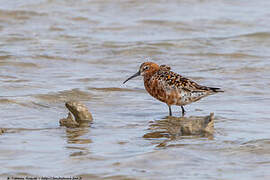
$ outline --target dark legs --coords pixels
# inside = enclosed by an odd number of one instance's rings
[[[186,112],[183,106],[181,106],[182,112],[182,116],[184,116]],[[168,104],[169,112],[169,116],[172,116],[171,106],[169,105]]]
[[[181,106],[182,112],[182,116],[184,116],[186,111],[185,110],[183,106]]]
[[[171,106],[169,105],[168,104],[169,110],[169,116],[172,116]]]

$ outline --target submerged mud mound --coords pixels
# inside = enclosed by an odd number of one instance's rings
[[[212,135],[214,132],[214,113],[212,113],[208,116],[206,116],[200,117],[202,116],[181,117],[180,118],[174,117],[169,117],[165,119],[155,121],[154,123],[150,125],[149,130],[153,131],[142,136],[145,138],[160,138],[165,137],[170,138],[182,136],[196,135],[201,136]]]

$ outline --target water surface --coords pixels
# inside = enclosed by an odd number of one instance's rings
[[[256,1],[211,0],[151,1],[100,0],[96,1],[88,0],[73,1],[69,0],[38,0],[18,1],[2,0],[0,10],[0,113],[0,127],[9,128],[9,132],[0,136],[0,177],[9,176],[80,176],[86,179],[242,179],[270,179],[270,155],[269,86],[270,70],[270,31],[269,14],[270,2],[266,0]],[[156,132],[150,126],[165,118],[168,113],[167,106],[150,97],[144,89],[141,77],[122,85],[123,81],[138,70],[140,64],[149,58],[157,63],[170,65],[174,71],[193,79],[201,84],[223,88],[226,93],[208,97],[187,107],[187,116],[205,116],[212,112],[216,113],[215,133],[212,138],[202,137],[183,137],[173,138],[169,133],[165,136],[149,138],[145,138],[145,134]],[[63,103],[69,100],[76,100],[84,102],[93,114],[94,122],[90,129],[67,129],[59,126],[58,120],[66,116],[67,112]],[[179,107],[173,107],[173,113],[176,117],[181,115]]]

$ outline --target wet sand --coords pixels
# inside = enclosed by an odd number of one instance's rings
[[[3,0],[0,9],[0,92],[0,128],[6,128],[7,132],[0,135],[0,177],[15,176],[80,176],[86,179],[247,179],[270,179],[270,141],[269,137],[270,125],[269,117],[270,107],[269,98],[270,58],[270,33],[269,12],[270,4],[267,0],[257,1],[208,0],[170,1],[124,1],[120,0],[98,1],[69,1],[43,0],[13,1]],[[221,87],[226,93],[211,96],[193,104],[186,106],[187,116],[205,116],[214,111],[215,116],[215,132],[212,137],[198,136],[186,136],[176,137],[165,129],[161,136],[144,137],[155,131],[151,128],[167,119],[168,111],[167,106],[150,97],[144,89],[142,79],[138,78],[123,86],[122,81],[138,70],[139,65],[149,57],[157,63],[170,65],[172,70],[192,79],[203,85]],[[90,109],[94,120],[90,128],[81,128],[69,129],[59,126],[59,119],[66,117],[67,111],[63,103],[73,100],[83,102]],[[176,117],[181,115],[180,107],[172,107],[173,113]]]

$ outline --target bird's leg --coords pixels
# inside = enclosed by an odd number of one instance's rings
[[[184,116],[186,111],[185,110],[183,106],[181,106],[182,112],[182,116]]]
[[[171,106],[169,105],[168,104],[169,110],[169,116],[172,116]]]

